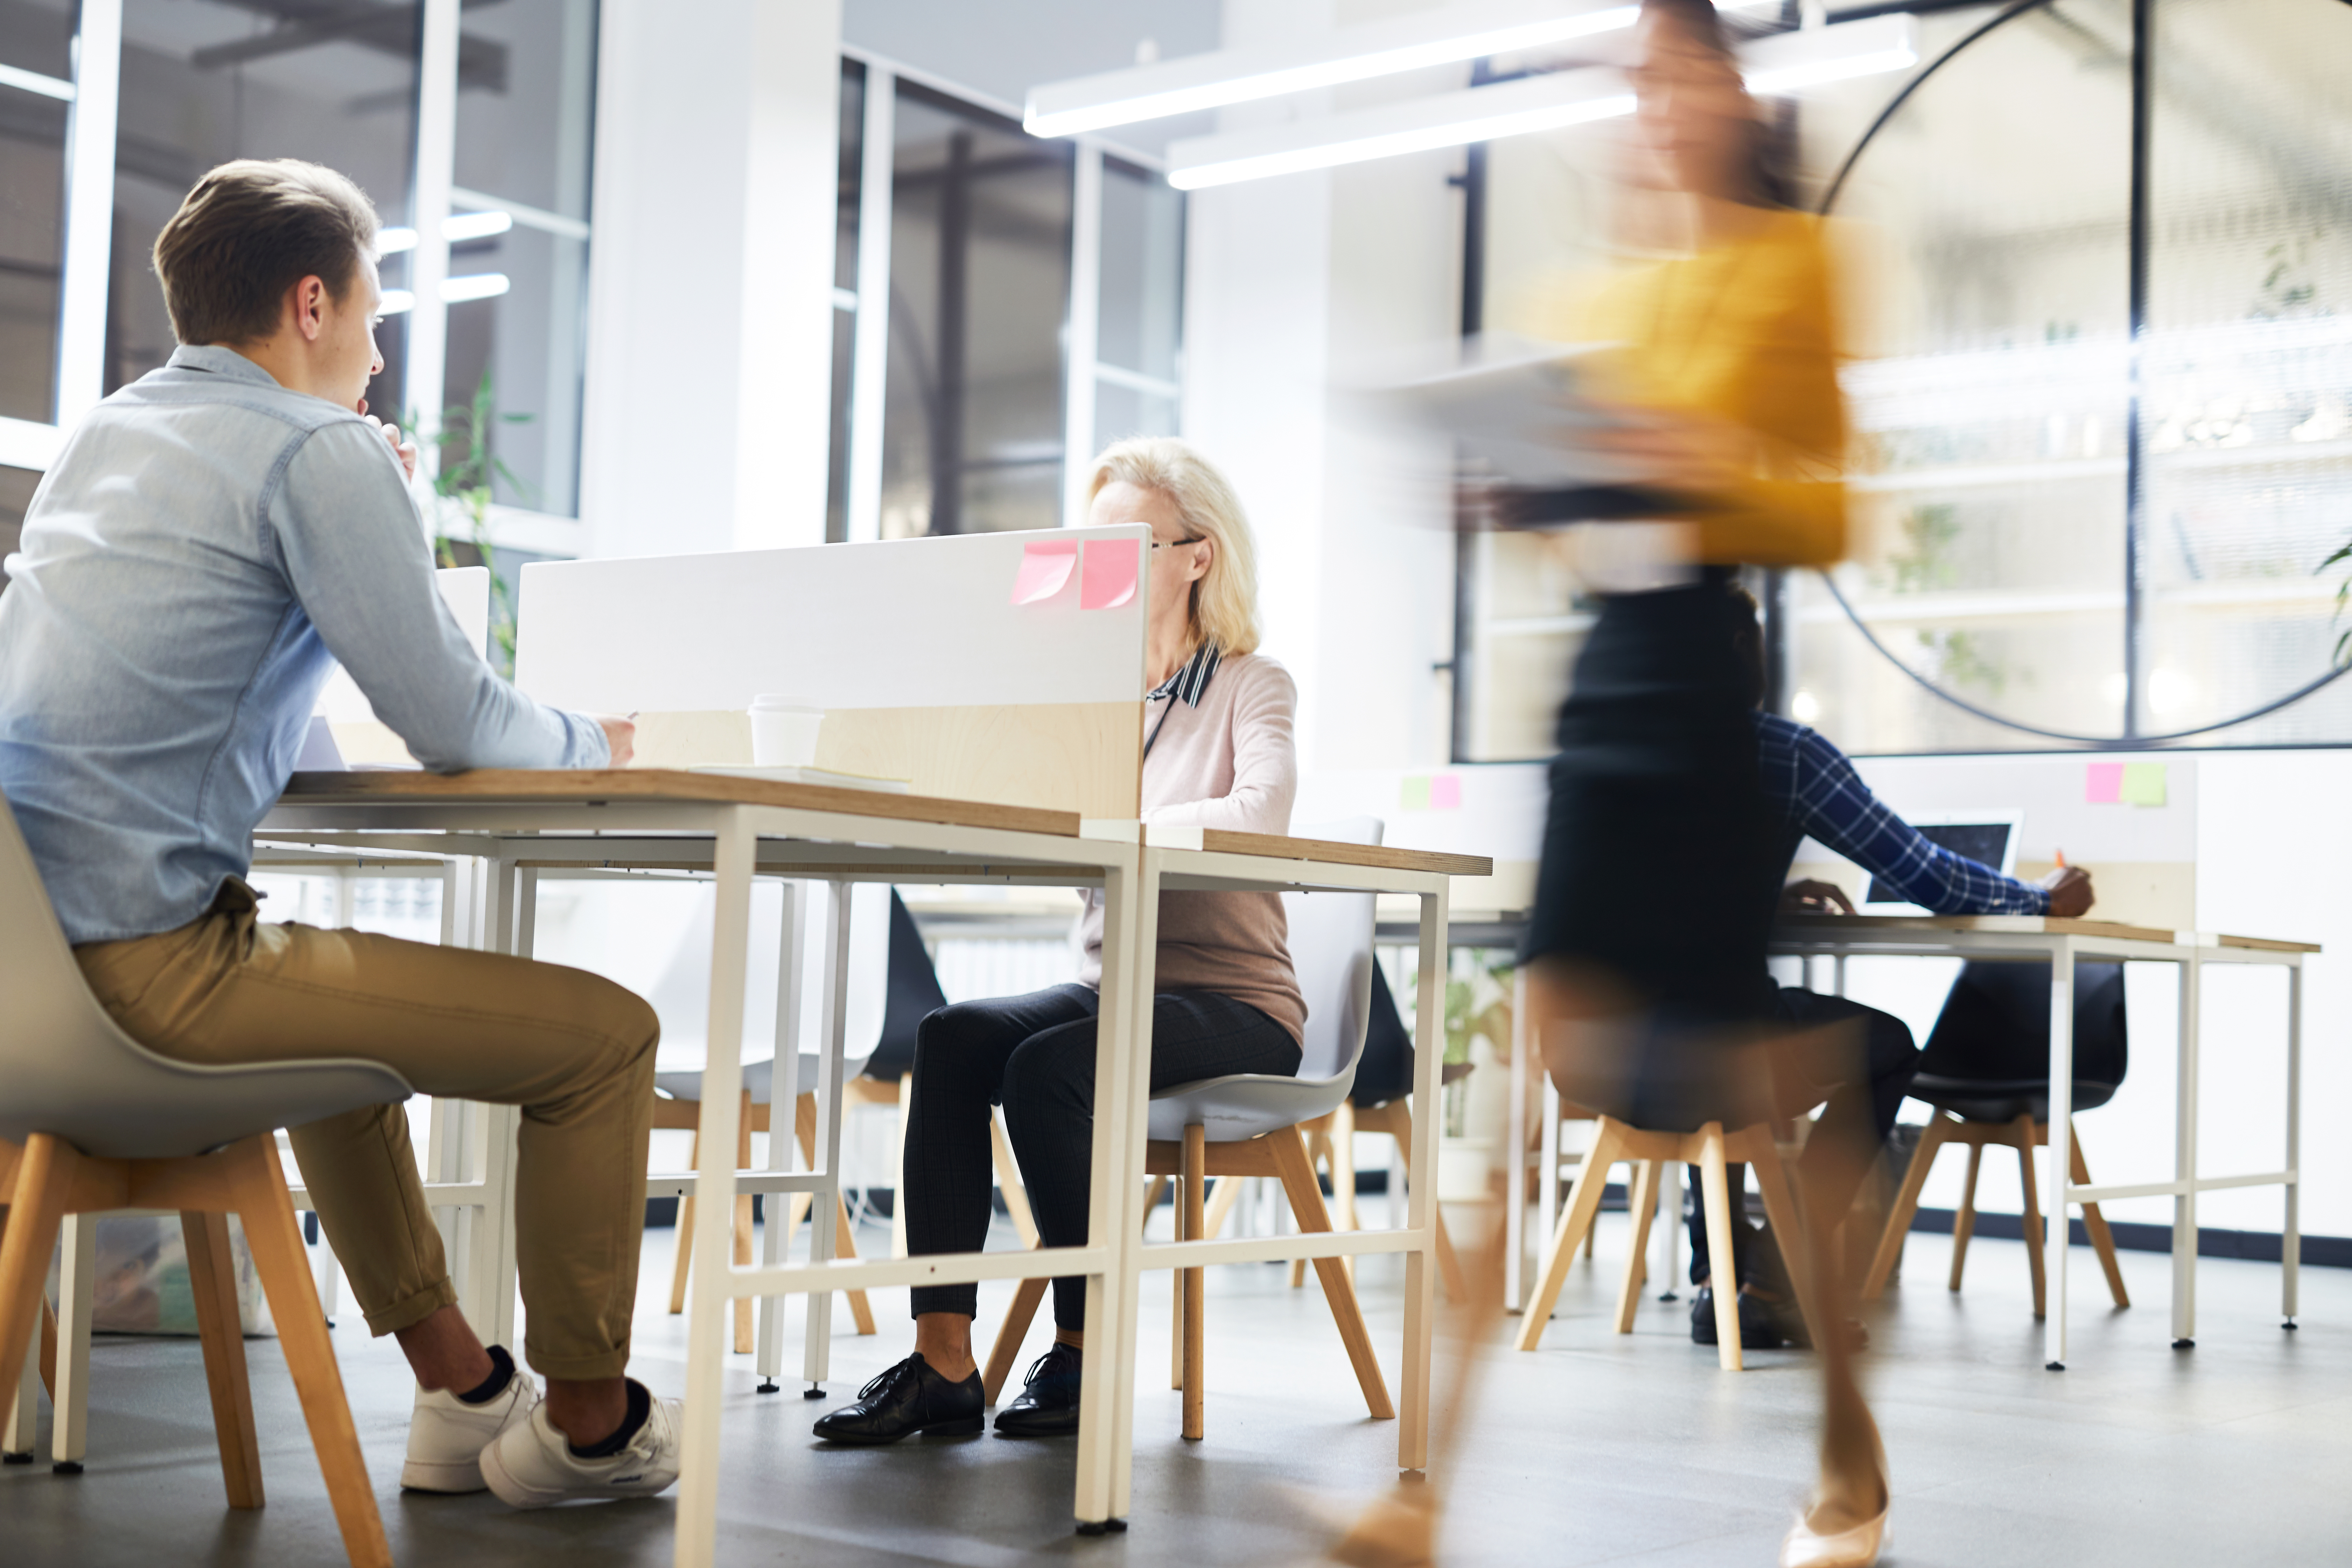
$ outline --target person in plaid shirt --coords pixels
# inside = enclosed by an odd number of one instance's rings
[[[1895,888],[1908,900],[1936,914],[2080,916],[2094,901],[2090,875],[2080,868],[2061,868],[2036,883],[2024,882],[1937,845],[1877,799],[1843,752],[1816,731],[1759,708],[1755,714],[1764,798],[1778,822],[1776,857],[1785,877],[1804,840],[1811,838]],[[1882,1140],[1889,1135],[1920,1055],[1908,1026],[1894,1016],[1842,997],[1780,985],[1772,999],[1771,1016],[1799,1029],[1848,1019],[1863,1026],[1876,1124]],[[1753,1243],[1765,1233],[1734,1225],[1743,1340],[1760,1348],[1803,1341],[1801,1321],[1790,1301],[1776,1254]],[[1692,1283],[1700,1286],[1692,1318],[1695,1342],[1715,1343],[1715,1323],[1702,1197],[1692,1183]],[[1787,884],[1782,894],[1783,913],[1853,913],[1853,903],[1835,882],[1806,879]],[[1743,658],[1754,672],[1759,705],[1765,689],[1762,642],[1754,597],[1736,584],[1730,591],[1747,612],[1737,631]],[[1732,1191],[1744,1191],[1744,1169],[1729,1173]]]

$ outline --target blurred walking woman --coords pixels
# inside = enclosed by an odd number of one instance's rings
[[[1709,0],[1643,0],[1633,77],[1640,132],[1691,218],[1685,254],[1612,278],[1558,335],[1624,345],[1624,395],[1643,423],[1617,445],[1642,470],[1652,517],[1583,526],[1581,573],[1603,601],[1560,713],[1538,889],[1525,955],[1548,1067],[1566,1098],[1646,1130],[1694,1131],[1711,1120],[1733,1128],[1809,1109],[1843,1079],[1832,1042],[1815,1041],[1800,1073],[1775,1072],[1762,1037],[1767,938],[1778,889],[1750,712],[1754,688],[1734,642],[1733,564],[1826,565],[1844,549],[1843,411],[1837,385],[1830,270],[1817,221],[1790,209],[1767,154],[1769,137]],[[1781,1551],[1787,1565],[1875,1562],[1888,1498],[1876,1432],[1848,1367],[1843,1335],[1820,1333],[1828,1405],[1818,1491]],[[1838,1090],[1798,1172],[1809,1215],[1843,1209],[1868,1154],[1868,1097]],[[1568,521],[1580,514],[1575,496],[1521,498],[1524,515]]]

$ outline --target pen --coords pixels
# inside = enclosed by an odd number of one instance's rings
[[[2068,863],[2062,848],[2055,850],[2056,865],[2059,869],[2068,869]]]

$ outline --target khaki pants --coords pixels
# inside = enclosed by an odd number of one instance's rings
[[[528,1310],[525,1357],[543,1375],[574,1380],[619,1376],[626,1365],[642,1236],[657,1019],[646,1002],[602,977],[551,964],[347,931],[259,923],[251,889],[232,880],[203,918],[170,932],[79,947],[75,953],[96,996],[129,1034],[162,1056],[207,1065],[354,1057],[390,1066],[424,1094],[521,1107],[515,1221],[520,1288]],[[394,1332],[456,1301],[439,1235],[422,1189],[404,1107],[373,1106],[290,1131],[292,1146],[323,1226],[374,1334]]]

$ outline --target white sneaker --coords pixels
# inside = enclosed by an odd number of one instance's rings
[[[476,1493],[487,1488],[479,1461],[482,1451],[511,1426],[525,1424],[541,1396],[532,1377],[517,1367],[505,1392],[480,1405],[467,1405],[448,1390],[417,1391],[401,1479],[403,1489],[441,1493]]]
[[[480,1456],[480,1469],[490,1489],[504,1501],[516,1508],[540,1508],[572,1499],[642,1497],[655,1495],[675,1483],[680,1469],[679,1401],[655,1399],[640,1430],[618,1454],[592,1459],[575,1457],[565,1436],[551,1425],[543,1404],[527,1419],[505,1430]]]

